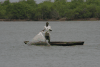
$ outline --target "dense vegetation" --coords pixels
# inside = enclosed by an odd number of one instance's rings
[[[85,0],[87,1],[79,0],[72,0],[71,2],[67,2],[67,0],[56,0],[53,2],[50,1],[52,0],[47,0],[41,3],[37,4],[36,3],[34,0],[26,0],[28,1],[22,0],[18,2],[12,3],[11,4],[9,0],[5,0],[7,1],[2,2],[4,3],[0,2],[0,19],[26,19],[33,20],[37,20],[44,19],[42,20],[53,19],[58,19],[62,18],[73,19],[90,18],[99,18],[100,20],[100,0]]]

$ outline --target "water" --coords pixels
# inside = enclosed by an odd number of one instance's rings
[[[43,30],[45,23],[45,21],[10,21],[3,22],[5,21],[0,21],[0,67],[99,67],[100,65],[100,21],[62,21],[51,21],[49,22],[53,31],[52,30],[51,37],[51,41],[83,41],[85,42],[83,46],[49,46],[51,47],[45,46],[33,46],[25,45],[23,42],[23,41],[28,40],[30,40],[42,30]]]

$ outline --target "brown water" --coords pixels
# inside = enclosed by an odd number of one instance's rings
[[[9,22],[5,21],[7,22],[0,21],[0,67],[99,67],[100,65],[100,29],[100,21],[62,21],[54,21],[50,22],[52,29],[53,30],[51,34],[51,41],[85,41],[85,44],[82,46],[64,46],[66,47],[60,46],[49,46],[51,47],[45,46],[33,46],[25,45],[23,42],[23,41],[28,40],[30,40],[42,30],[43,30],[44,24],[45,26],[45,21],[29,21]]]

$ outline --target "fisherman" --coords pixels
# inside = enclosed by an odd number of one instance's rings
[[[41,31],[45,31],[45,39],[49,41],[47,42],[50,43],[50,31],[52,31],[51,26],[50,27],[48,22],[46,22],[46,26],[44,26],[44,30]]]

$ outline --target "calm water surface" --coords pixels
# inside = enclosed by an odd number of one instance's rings
[[[8,22],[0,21],[0,67],[99,67],[100,65],[100,21],[62,21],[50,21],[49,23],[51,26],[53,31],[51,33],[51,41],[83,41],[85,42],[83,46],[64,46],[66,47],[60,46],[49,46],[51,47],[45,46],[33,46],[25,45],[23,42],[23,41],[28,40],[30,40],[42,30],[43,30],[44,26],[46,21],[19,21],[13,22],[15,21]]]

